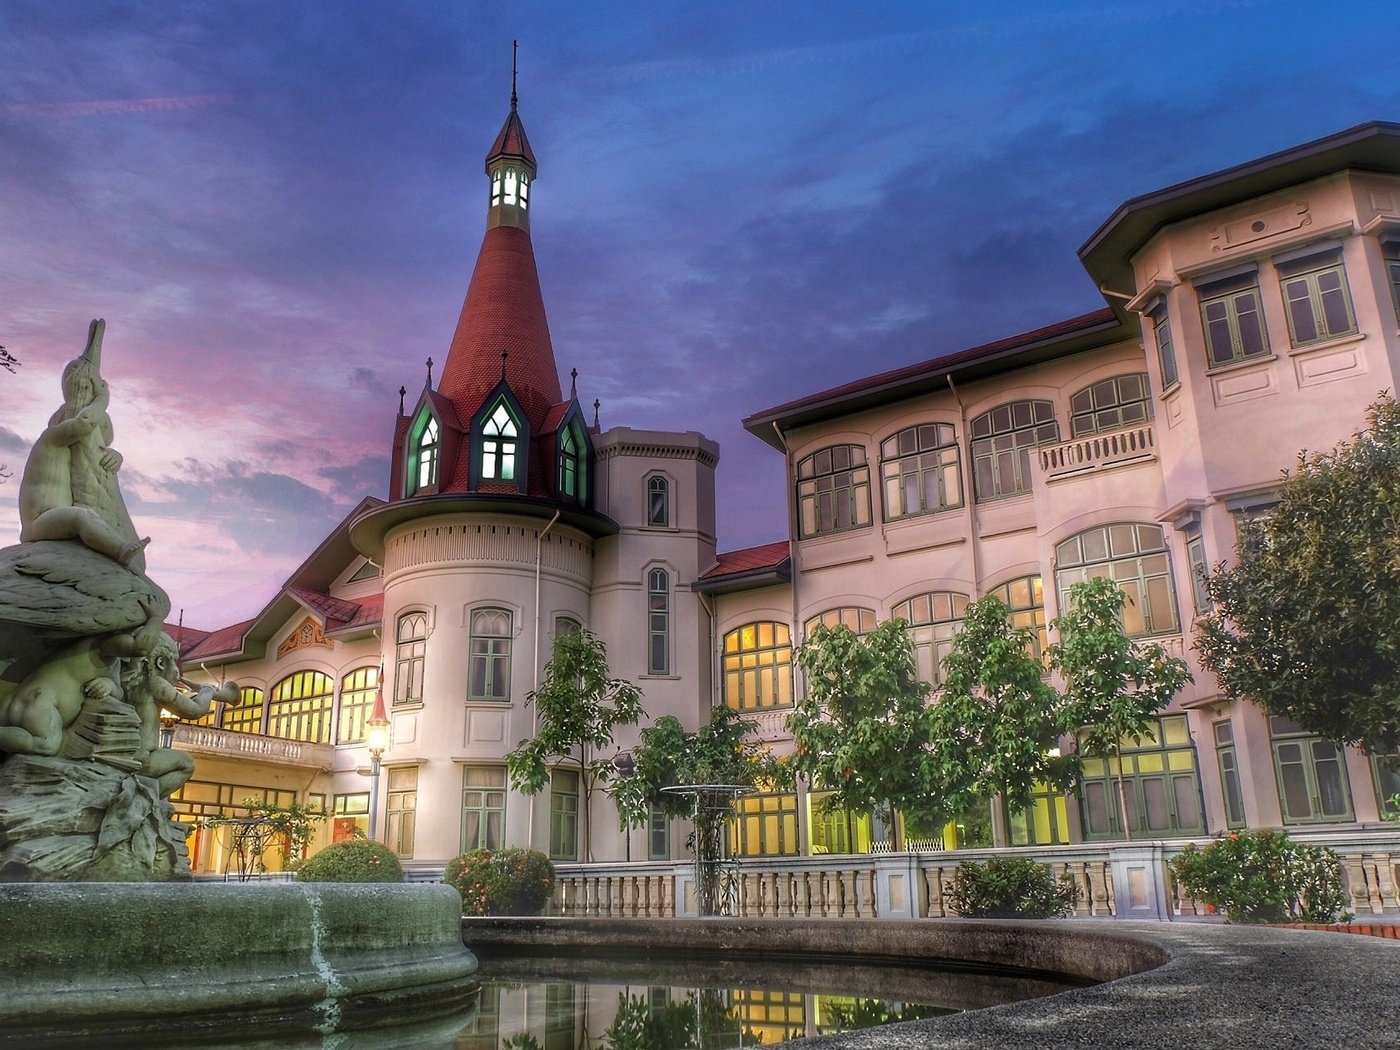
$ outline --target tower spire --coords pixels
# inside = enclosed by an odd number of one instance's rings
[[[510,102],[512,112],[517,111],[517,66],[518,40],[513,40],[512,45],[512,86]]]

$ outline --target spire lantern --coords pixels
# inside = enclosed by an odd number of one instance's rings
[[[513,42],[512,83],[509,114],[486,159],[486,173],[490,182],[490,200],[487,227],[510,226],[529,231],[528,215],[530,196],[536,174],[536,162],[518,113],[517,76],[515,57],[517,42]]]

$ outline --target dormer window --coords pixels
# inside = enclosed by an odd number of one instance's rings
[[[502,173],[498,171],[492,174],[491,185],[491,206],[494,207],[501,203],[502,195]]]
[[[406,473],[408,496],[437,486],[440,454],[440,434],[438,421],[425,408],[418,418],[411,432],[408,469]]]
[[[481,477],[483,481],[490,480],[514,481],[516,477],[519,429],[518,423],[507,407],[505,401],[501,399],[482,427],[481,460]]]
[[[516,204],[517,200],[517,187],[518,183],[517,174],[514,169],[509,168],[505,170],[504,183],[504,203],[510,205]]]
[[[559,437],[559,479],[558,486],[560,494],[583,502],[586,495],[586,462],[584,456],[584,444],[576,421],[564,428]]]

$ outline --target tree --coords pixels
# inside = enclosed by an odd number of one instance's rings
[[[642,718],[641,693],[634,684],[610,676],[605,644],[589,630],[581,629],[557,636],[540,688],[527,694],[527,705],[534,705],[538,720],[535,738],[522,741],[506,758],[512,787],[527,794],[537,794],[549,784],[551,762],[563,759],[576,762],[580,773],[581,804],[583,811],[583,856],[591,861],[591,800],[594,787],[609,780],[614,772],[611,756],[597,757],[598,753],[613,747],[613,732],[619,725],[634,725]]]
[[[667,715],[641,731],[639,745],[633,750],[633,772],[615,783],[613,789],[623,827],[635,827],[645,825],[654,805],[669,817],[691,819],[695,823],[688,843],[697,858],[697,896],[701,915],[714,914],[718,895],[720,846],[725,822],[731,817],[731,792],[670,792],[662,789],[679,786],[729,786],[753,789],[777,776],[777,766],[764,745],[749,738],[759,725],[725,705],[712,709],[709,721],[696,732],[688,732],[677,718]]]
[[[932,754],[933,745],[927,707],[928,685],[918,679],[912,646],[902,621],[888,621],[862,637],[844,626],[818,625],[796,653],[807,687],[786,721],[796,749],[787,763],[788,772],[806,775],[815,788],[831,791],[822,804],[824,808],[887,813],[896,851],[899,847],[897,810],[935,827],[945,822],[949,812]]]
[[[1011,625],[1007,605],[992,594],[967,606],[960,631],[942,667],[942,693],[929,711],[930,735],[935,743],[934,758],[951,812],[964,812],[978,801],[1001,795],[1009,812],[1027,809],[1038,786],[1047,783],[1066,788],[1073,781],[1071,761],[1051,754],[1060,735],[1072,730],[1061,695],[1044,680],[1046,666],[1033,655],[1031,630]]]
[[[305,860],[308,847],[315,836],[317,825],[327,819],[324,811],[311,809],[294,800],[284,807],[256,797],[248,797],[242,801],[247,816],[231,816],[221,813],[208,816],[203,822],[208,828],[228,827],[232,836],[231,851],[238,855],[240,876],[245,879],[254,872],[266,872],[265,854],[270,845],[277,841],[286,868],[290,870]]]
[[[1197,652],[1230,698],[1257,701],[1266,709],[1340,744],[1358,744],[1382,754],[1400,745],[1400,404],[1384,393],[1367,410],[1365,428],[1327,453],[1300,452],[1294,472],[1284,474],[1272,515],[1243,529],[1237,563],[1230,569],[1220,565],[1205,583],[1215,611],[1198,622]]]
[[[1064,682],[1062,724],[1068,730],[1078,727],[1078,754],[1108,759],[1110,774],[1118,764],[1116,760],[1124,738],[1138,743],[1153,730],[1155,716],[1192,677],[1184,661],[1170,656],[1160,644],[1140,645],[1127,636],[1121,620],[1126,595],[1111,579],[1097,578],[1072,585],[1068,608],[1051,623],[1060,639],[1047,650],[1051,667],[1059,672]],[[1130,836],[1126,791],[1120,768],[1116,777],[1125,835]]]

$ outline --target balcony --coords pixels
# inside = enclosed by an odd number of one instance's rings
[[[1043,476],[1048,482],[1118,467],[1152,461],[1157,458],[1154,428],[1150,423],[1106,433],[1096,434],[1052,445],[1040,446],[1037,451]]]
[[[289,740],[257,734],[238,732],[181,722],[175,726],[174,746],[187,751],[215,756],[317,769],[330,769],[333,749],[330,745]]]

